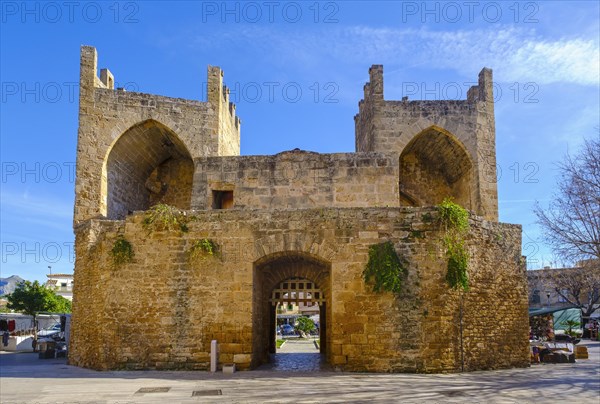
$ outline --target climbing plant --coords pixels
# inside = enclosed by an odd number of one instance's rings
[[[453,288],[461,288],[467,291],[469,286],[467,269],[468,267],[468,253],[465,246],[465,239],[469,228],[469,224],[468,220],[469,216],[468,211],[459,205],[453,202],[450,198],[446,198],[438,207],[439,215],[440,220],[445,232],[443,237],[443,241],[448,261],[446,279],[449,286]]]
[[[188,228],[187,224],[189,220],[184,212],[182,212],[176,208],[166,204],[160,203],[150,208],[146,213],[146,215],[143,221],[143,225],[148,231],[157,230],[180,230],[184,232],[188,232]]]
[[[194,241],[188,251],[188,255],[191,260],[204,259],[208,257],[220,257],[220,249],[217,243],[210,239],[204,238],[199,240]]]
[[[391,242],[388,241],[383,243],[371,245],[369,248],[369,258],[363,273],[364,282],[373,283],[373,291],[377,292],[386,291],[398,293],[402,290],[402,283],[407,273],[407,269],[402,264]]]
[[[119,235],[115,241],[111,250],[114,265],[118,266],[122,264],[129,263],[133,259],[134,255],[133,247],[129,241],[125,239],[123,235]]]

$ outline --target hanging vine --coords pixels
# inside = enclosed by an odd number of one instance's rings
[[[179,230],[183,232],[187,232],[188,228],[187,224],[189,220],[185,213],[167,204],[160,203],[150,208],[146,213],[143,223],[144,228],[148,230],[149,232],[153,230],[169,230],[167,231],[175,230]]]
[[[402,264],[391,242],[382,243],[369,246],[369,258],[363,273],[363,277],[366,283],[373,283],[373,291],[377,292],[386,291],[396,293],[400,293],[403,281],[407,273],[407,269]]]
[[[133,247],[129,241],[125,239],[123,235],[119,235],[115,241],[111,250],[113,261],[113,265],[118,266],[128,263],[133,259],[134,255]]]
[[[465,239],[469,229],[469,215],[468,211],[459,205],[453,202],[450,198],[446,198],[438,207],[441,222],[445,231],[443,241],[448,259],[446,281],[451,288],[461,288],[466,291],[469,287],[468,272],[467,273],[469,257],[465,245]]]

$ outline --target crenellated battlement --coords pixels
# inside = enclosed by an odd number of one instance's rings
[[[485,102],[493,104],[493,85],[492,70],[488,68],[483,68],[480,72],[478,78],[478,85],[470,87],[467,93],[467,101],[471,103],[479,101]]]
[[[236,114],[236,104],[230,101],[230,89],[225,85],[223,85],[223,92],[222,90],[223,98],[223,104],[226,105],[229,112],[230,117],[233,121],[236,128],[239,131],[241,120]]]
[[[240,141],[240,131],[241,121],[236,115],[236,107],[234,103],[230,102],[230,90],[224,83],[224,72],[217,66],[210,66],[209,64],[208,69],[207,94],[207,101],[213,108],[217,112],[218,118],[216,129],[218,136],[218,145],[219,155],[239,155]]]

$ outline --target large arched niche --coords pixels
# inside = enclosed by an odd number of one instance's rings
[[[104,162],[102,184],[103,212],[108,219],[122,219],[133,211],[145,210],[158,203],[164,203],[183,209],[190,209],[194,166],[193,161],[187,148],[174,132],[163,124],[154,120],[147,120],[133,126],[124,132],[112,145]]]
[[[455,202],[468,209],[473,209],[474,205],[471,196],[473,189],[473,164],[466,149],[458,139],[446,130],[432,125],[418,134],[409,142],[400,155],[400,176],[399,180],[400,192],[400,205],[405,206],[427,206],[439,204],[447,197],[451,197]]]
[[[324,300],[320,305],[320,339],[321,353],[328,357],[330,353],[329,344],[331,331],[328,325],[331,314],[331,263],[314,255],[299,251],[286,251],[267,255],[254,262],[253,281],[253,368],[268,361],[270,353],[275,353],[275,345],[276,307],[269,301],[274,289],[284,281],[301,278],[309,281],[322,291]]]

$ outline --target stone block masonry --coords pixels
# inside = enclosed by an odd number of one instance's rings
[[[306,285],[319,305],[321,351],[332,366],[347,371],[398,372],[447,372],[529,366],[527,296],[519,225],[499,224],[495,175],[495,136],[491,70],[483,69],[465,101],[384,101],[383,66],[373,65],[355,121],[356,153],[323,154],[294,149],[271,156],[240,156],[240,122],[219,68],[208,66],[207,101],[186,100],[114,89],[114,73],[103,68],[98,76],[96,49],[84,45],[81,50],[80,96],[74,220],[76,261],[69,363],[97,369],[210,369],[211,340],[219,341],[219,366],[235,364],[236,369],[247,370],[266,362],[275,350],[276,307],[286,285]],[[462,292],[449,288],[445,281],[447,261],[436,205],[449,197],[472,212],[466,243],[470,289]],[[362,277],[372,245],[389,241],[408,270],[401,293],[375,293]],[[116,245],[131,247],[133,254],[118,263],[114,259]],[[147,220],[154,206],[166,215],[153,228]]]
[[[178,230],[149,232],[143,224],[145,213],[139,212],[122,221],[92,219],[77,229],[77,269],[75,280],[78,289],[74,314],[73,338],[69,359],[72,364],[101,369],[209,369],[210,343],[214,338],[220,345],[219,365],[235,362],[237,369],[248,369],[262,362],[268,353],[269,336],[262,332],[273,327],[266,313],[271,305],[259,286],[276,284],[292,274],[315,280],[324,291],[327,304],[326,355],[330,364],[349,371],[453,372],[461,370],[459,305],[463,305],[463,354],[465,370],[490,369],[528,365],[528,334],[526,286],[520,252],[520,226],[494,223],[473,216],[467,244],[471,260],[470,273],[471,289],[463,294],[448,288],[444,281],[447,261],[436,219],[437,211],[432,208],[322,208],[249,211],[187,211],[188,232]],[[408,268],[408,275],[402,294],[376,293],[361,278],[371,244],[391,240]],[[118,235],[122,235],[132,244],[135,254],[132,261],[117,267],[113,266],[111,250]],[[190,246],[198,239],[210,239],[220,246],[221,255],[192,260],[189,255]]]

